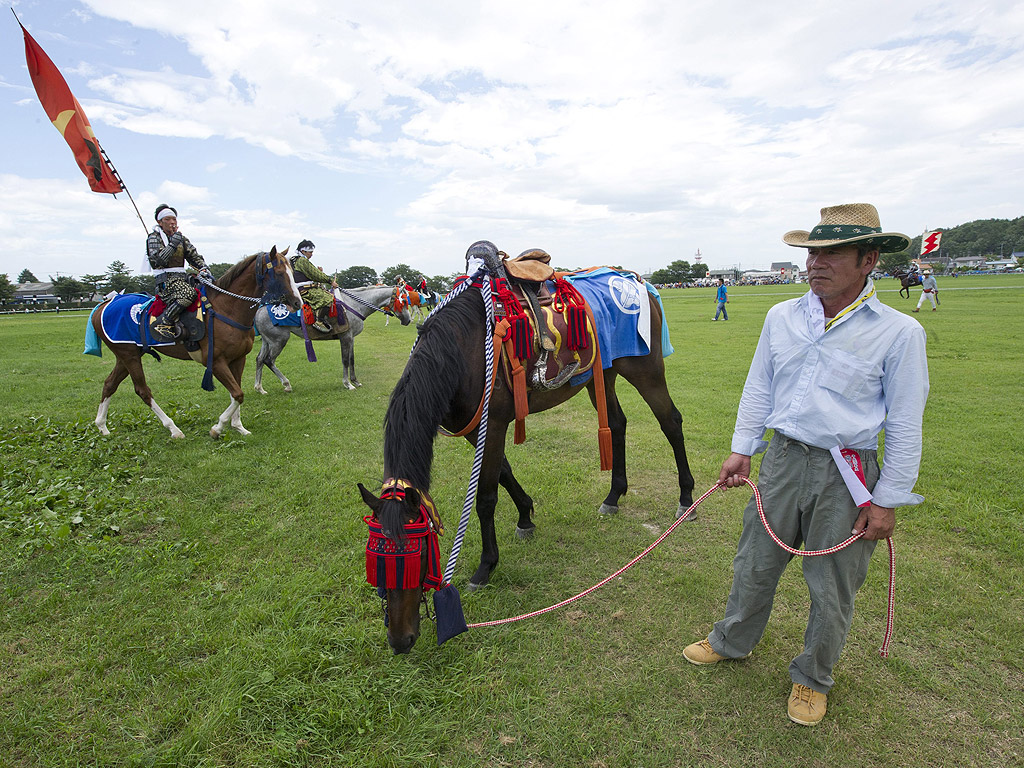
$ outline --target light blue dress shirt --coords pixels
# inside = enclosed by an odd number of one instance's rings
[[[884,459],[880,477],[872,492],[877,506],[892,507],[921,503],[923,497],[912,492],[917,479],[921,457],[923,412],[929,388],[924,328],[913,319],[879,302],[873,284],[870,278],[858,299],[827,324],[820,298],[809,291],[804,296],[775,305],[768,312],[741,397],[731,451],[750,456],[766,449],[765,433],[769,428],[812,446],[828,450],[832,448],[877,449],[880,431],[885,428]]]

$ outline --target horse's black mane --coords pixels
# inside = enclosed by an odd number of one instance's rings
[[[224,288],[228,288],[231,284],[242,272],[251,267],[254,260],[263,254],[257,253],[246,257],[228,269],[215,283],[219,287]]]
[[[468,372],[467,357],[483,359],[483,350],[466,349],[467,339],[483,339],[484,311],[480,295],[476,289],[468,289],[428,319],[421,328],[418,342],[391,396],[384,423],[384,465],[386,475],[405,479],[421,490],[429,490],[434,441],[438,426],[450,410],[454,396]]]

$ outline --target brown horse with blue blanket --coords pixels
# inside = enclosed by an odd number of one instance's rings
[[[275,246],[269,253],[258,253],[244,259],[232,267],[216,282],[207,284],[205,323],[207,333],[198,342],[198,348],[190,353],[182,343],[151,344],[146,332],[143,296],[130,310],[136,323],[135,338],[112,334],[113,318],[104,314],[117,297],[96,307],[91,316],[87,339],[94,334],[115,354],[115,366],[105,381],[95,423],[102,434],[108,435],[107,416],[111,397],[125,378],[131,376],[137,394],[176,439],[185,435],[157,404],[147,383],[142,364],[142,355],[148,353],[160,360],[160,353],[182,360],[191,359],[206,366],[207,372],[204,388],[213,389],[212,378],[216,377],[229,392],[232,401],[209,432],[218,439],[229,424],[242,435],[250,434],[241,424],[240,409],[244,397],[241,384],[246,358],[254,342],[253,318],[264,292],[276,286],[288,304],[297,309],[302,306],[286,251],[278,253]],[[94,353],[102,354],[97,342]]]

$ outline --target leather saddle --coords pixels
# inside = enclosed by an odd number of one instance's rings
[[[529,369],[528,382],[530,387],[536,389],[554,389],[561,386],[574,376],[590,370],[594,365],[596,345],[593,341],[593,329],[586,330],[591,342],[582,348],[571,349],[567,341],[569,337],[569,307],[558,304],[552,291],[556,274],[550,263],[550,255],[540,249],[529,249],[513,259],[504,256],[502,264],[508,277],[509,288],[530,318],[531,334],[530,355],[521,361]]]

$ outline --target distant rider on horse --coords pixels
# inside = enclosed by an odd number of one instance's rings
[[[306,238],[299,243],[292,264],[296,284],[304,301],[313,311],[315,320],[312,324],[313,328],[323,333],[332,333],[330,311],[335,302],[333,294],[327,290],[327,286],[338,288],[337,282],[310,261],[315,245]],[[339,315],[339,326],[345,324]]]
[[[147,237],[147,256],[149,265],[154,272],[156,293],[165,305],[164,312],[155,329],[174,339],[182,338],[185,330],[179,320],[183,311],[194,304],[198,296],[196,289],[190,279],[185,267],[186,262],[199,271],[199,276],[212,281],[213,277],[203,257],[192,244],[178,229],[176,209],[166,204],[160,204],[155,210],[156,224]]]

